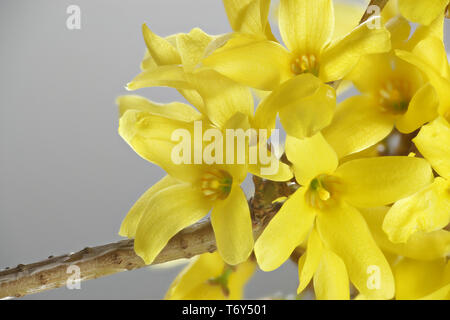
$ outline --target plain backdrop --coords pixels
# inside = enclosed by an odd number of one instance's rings
[[[118,114],[115,98],[128,92],[123,88],[139,71],[139,66],[145,47],[141,34],[141,26],[145,21],[153,31],[164,36],[198,27],[213,35],[230,31],[221,0],[72,0],[2,0],[0,5],[0,269],[38,261],[47,257],[120,240],[117,231],[127,211],[144,191],[163,176],[162,170],[138,157],[117,134]],[[170,268],[146,268],[81,283],[80,291],[63,288],[24,297],[26,299],[160,299],[182,266]],[[247,288],[246,297],[257,298],[277,293],[290,294],[295,292],[298,282],[296,265],[289,261],[272,273],[257,272]],[[136,92],[156,101],[168,102],[182,99],[175,91],[167,88],[148,88]],[[70,30],[66,28],[67,7],[74,4],[81,8],[81,30]]]

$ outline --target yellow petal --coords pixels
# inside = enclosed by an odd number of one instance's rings
[[[398,0],[399,9],[402,15],[412,22],[428,25],[434,20],[441,14],[443,13],[445,8],[448,4],[448,0],[430,0],[424,1]]]
[[[160,116],[137,110],[127,110],[119,121],[119,133],[124,140],[132,147],[135,152],[143,158],[162,167],[168,174],[178,179],[189,182],[193,182],[198,180],[203,172],[203,168],[202,164],[194,164],[194,124],[191,122],[185,122]],[[176,152],[178,146],[183,147],[183,153],[187,151],[186,161],[179,163],[174,160],[173,153]],[[179,137],[174,136],[174,132],[185,133]]]
[[[392,131],[394,119],[381,112],[375,100],[370,96],[353,96],[343,101],[338,107],[335,115],[331,124],[322,131],[325,138],[336,152],[339,158],[361,151],[381,141]]]
[[[330,250],[325,250],[323,254],[317,270],[314,276],[314,289],[317,300],[349,300],[350,298],[349,279],[345,265],[341,258]]]
[[[225,200],[218,201],[214,204],[211,216],[211,221],[214,231],[216,239],[218,251],[225,262],[231,265],[235,265],[247,260],[253,249],[253,240],[252,225],[249,208],[245,195],[239,186],[234,186],[228,196]]]
[[[391,49],[390,36],[389,32],[384,27],[380,28],[369,27],[373,21],[371,19],[360,25],[344,38],[333,43],[330,47],[326,49],[322,56],[319,78],[326,83],[344,78],[352,69],[357,63],[360,57],[369,54],[382,53],[387,52]]]
[[[397,201],[391,208],[386,216],[383,225],[383,230],[388,234],[389,238],[392,242],[406,242],[412,234],[418,231],[422,231],[429,232],[438,230],[450,223],[450,182],[438,177],[432,184],[411,196]]]
[[[292,170],[291,170],[290,166],[278,160],[273,154],[269,154],[270,161],[267,165],[263,164],[259,161],[255,164],[249,164],[248,168],[248,172],[259,177],[273,181],[286,181],[290,180],[293,176]]]
[[[270,6],[270,0],[224,0],[223,2],[227,15],[228,19],[233,31],[264,36],[266,32],[266,26],[268,26],[268,20],[267,22]]]
[[[244,287],[253,275],[256,269],[256,261],[250,259],[245,262],[236,266],[236,270],[231,274],[229,280],[229,284],[228,282],[230,293],[228,299],[233,300],[243,300],[243,295]]]
[[[374,207],[389,204],[408,196],[416,192],[427,185],[432,182],[432,172],[430,166],[424,159],[409,157],[378,157],[376,158],[358,159],[347,162],[342,165],[336,170],[336,174],[341,180],[342,185],[341,196],[347,201],[357,207]]]
[[[187,34],[178,34],[176,38],[177,47],[181,58],[181,62],[183,67],[186,71],[192,71],[197,64],[201,61],[204,55],[206,49],[209,44],[213,38],[204,32],[199,28],[194,28]]]
[[[244,35],[237,35],[228,41],[225,45],[203,60],[204,65],[212,68],[237,82],[257,89],[266,90],[273,90],[281,83],[293,76],[291,69],[291,55],[279,44],[272,41],[257,39],[251,36],[243,34]]]
[[[413,234],[406,243],[394,243],[389,240],[386,233],[382,229],[383,222],[389,207],[379,207],[375,208],[360,209],[370,228],[371,233],[379,246],[383,251],[397,255],[420,260],[433,260],[445,257],[450,253],[450,232],[445,230],[440,230],[426,233],[419,231]]]
[[[346,78],[352,81],[356,88],[362,93],[371,93],[380,89],[381,85],[387,82],[388,76],[392,73],[391,66],[392,59],[388,53],[382,54],[367,55],[360,58],[358,62]]]
[[[179,183],[179,181],[167,175],[160,180],[146,191],[136,202],[130,210],[125,218],[122,223],[120,228],[119,235],[130,238],[134,238],[136,233],[137,228],[143,213],[147,211],[150,203],[150,199],[159,191]]]
[[[439,114],[447,118],[447,121],[450,117],[450,96],[448,93],[450,90],[450,81],[443,76],[449,75],[450,71],[448,64],[446,61],[446,53],[441,41],[438,39],[427,39],[420,42],[414,49],[413,53],[401,50],[395,50],[395,52],[398,57],[420,69],[428,78],[431,84],[435,89],[439,96],[440,101],[439,110],[438,109]],[[439,52],[438,56],[443,57],[438,59],[436,52]]]
[[[225,123],[238,113],[251,117],[254,109],[253,97],[249,89],[234,82],[213,70],[203,69],[189,76],[190,82],[195,90],[199,93],[203,100],[204,104],[204,111],[211,122],[220,128],[224,128]]]
[[[332,0],[317,0],[313,1],[305,0],[281,0],[279,11],[279,27],[282,38],[289,50],[297,54],[311,54],[320,55],[322,50],[331,40],[334,29],[334,13]]]
[[[338,39],[343,37],[349,33],[358,26],[359,22],[365,11],[365,8],[362,3],[343,1],[334,1],[335,25],[333,39]]]
[[[211,203],[204,198],[201,190],[194,188],[189,184],[178,184],[162,190],[152,197],[150,202],[146,209],[143,213],[137,229],[134,247],[137,254],[143,259],[146,264],[151,264],[155,258],[165,246],[172,237],[181,230],[189,226],[203,218],[211,208]]]
[[[422,128],[419,133],[413,141],[421,153],[431,164],[433,168],[437,172],[443,177],[450,180],[450,127],[446,120],[441,117],[431,123],[423,127]]]
[[[321,238],[326,246],[338,255],[344,262],[348,272],[350,280],[361,293],[370,299],[389,299],[393,297],[394,293],[394,281],[389,264],[371,236],[369,228],[360,213],[354,208],[344,203],[340,205],[332,208],[327,211],[320,212],[317,217],[317,227]]]
[[[294,100],[280,108],[279,113],[280,121],[287,133],[288,134],[300,139],[312,136],[331,123],[336,105],[336,94],[334,89],[326,85],[320,85],[316,92],[312,96],[296,101]],[[297,102],[299,104],[294,104],[293,102]]]
[[[332,174],[338,166],[338,159],[335,152],[320,133],[310,138],[298,139],[287,135],[286,144],[286,154],[290,162],[292,162],[296,179],[301,185],[308,186],[311,180],[321,174]]]
[[[403,116],[396,121],[396,126],[398,130],[402,133],[410,133],[421,127],[424,124],[436,118],[438,113],[439,98],[434,88],[430,84],[426,84],[420,89],[416,93],[413,97],[409,104],[407,111]]]
[[[408,299],[406,300],[418,299],[422,298],[440,289],[444,286],[450,284],[450,274],[448,271],[446,276],[446,269],[450,270],[448,263],[443,259],[432,261],[422,261],[407,259],[403,259],[394,267],[394,271],[396,286],[396,299],[401,300]]]
[[[119,106],[119,115],[121,116],[128,110],[136,110],[149,112],[149,113],[188,122],[189,121],[199,120],[201,118],[201,114],[192,107],[188,105],[183,103],[175,102],[167,104],[162,104],[151,101],[143,97],[134,95],[128,95],[124,96],[120,96],[116,101]]]
[[[180,57],[178,53],[176,48],[165,39],[159,36],[154,33],[144,24],[142,27],[143,36],[148,49],[150,54],[158,66],[159,65],[172,65],[181,63]]]
[[[265,271],[271,271],[277,268],[287,260],[295,248],[305,239],[313,224],[315,217],[315,213],[311,207],[305,203],[305,194],[306,188],[301,188],[291,195],[265,229],[261,235],[257,240],[255,244],[255,254],[260,268]]]
[[[206,282],[210,279],[219,276],[224,268],[225,264],[218,253],[214,252],[215,253],[206,253],[195,257],[176,277],[169,288],[164,299],[171,300],[175,300],[186,299],[186,296],[191,295],[192,291],[198,286]]]
[[[299,284],[297,291],[297,294],[300,294],[306,287],[309,283],[313,277],[318,267],[322,257],[323,249],[322,243],[317,231],[313,228],[309,236],[307,244],[307,251],[300,258],[298,262]],[[348,288],[348,281],[347,286]]]
[[[135,77],[131,82],[127,84],[127,90],[135,90],[146,87],[163,86],[171,87],[179,89],[192,89],[192,85],[188,81],[186,74],[182,67],[169,65],[167,66],[161,66],[153,69],[149,69],[145,70]]]

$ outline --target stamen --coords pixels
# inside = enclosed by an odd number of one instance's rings
[[[380,106],[383,111],[391,113],[396,115],[405,113],[407,111],[411,97],[411,92],[410,84],[406,81],[401,81],[397,79],[393,79],[386,82],[379,92],[379,100]]]
[[[315,208],[322,209],[327,206],[334,202],[334,201],[338,195],[340,187],[340,182],[338,178],[333,176],[327,175],[320,175],[311,181],[308,191],[306,193],[306,200],[309,205]]]
[[[315,55],[313,54],[306,54],[299,57],[295,58],[291,65],[291,71],[296,75],[302,74],[305,73],[310,73],[315,75],[318,76],[319,72],[319,66],[318,61]]]
[[[209,200],[226,199],[230,192],[231,192],[231,188],[233,179],[231,175],[227,172],[223,170],[212,169],[208,171],[202,176],[201,183],[201,188],[203,193]]]

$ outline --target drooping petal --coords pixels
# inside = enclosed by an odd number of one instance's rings
[[[406,243],[394,243],[389,240],[387,234],[383,231],[382,226],[385,217],[390,207],[378,207],[376,208],[372,208],[360,209],[360,210],[369,226],[371,232],[378,245],[384,252],[419,260],[433,260],[446,257],[450,252],[450,232],[445,230],[439,230],[431,232],[423,232],[419,231],[413,234]]]
[[[360,25],[344,38],[335,42],[328,48],[324,52],[321,58],[320,65],[320,71],[319,78],[326,83],[344,78],[352,69],[357,63],[361,56],[372,54],[388,52],[391,48],[390,37],[388,30],[383,27],[374,29],[371,25],[375,17]]]
[[[325,246],[329,248],[339,256],[344,262],[351,281],[358,290],[362,294],[369,298],[376,299],[389,299],[393,297],[394,293],[394,279],[389,265],[386,259],[372,237],[369,228],[360,213],[354,208],[342,202],[340,205],[333,207],[326,211],[321,211],[317,218],[317,228]]]
[[[287,135],[285,150],[289,161],[293,163],[295,178],[302,186],[308,186],[310,181],[321,174],[332,174],[338,166],[338,159],[336,153],[323,137],[321,132],[310,138],[298,139]]]
[[[151,101],[143,97],[135,95],[127,95],[118,97],[116,101],[119,107],[119,114],[120,118],[127,110],[136,110],[149,112],[149,113],[183,121],[193,121],[201,119],[201,114],[192,107],[186,104],[178,102],[175,102],[167,104],[162,104]]]
[[[241,34],[233,37],[222,47],[214,52],[203,60],[204,65],[213,69],[239,83],[254,88],[264,90],[273,90],[280,84],[293,76],[291,69],[291,55],[279,44],[273,41],[257,39],[251,35]]]
[[[322,257],[323,252],[323,248],[321,240],[315,228],[313,228],[309,236],[307,244],[307,248],[306,252],[300,258],[298,262],[299,284],[297,290],[297,294],[300,294],[306,287],[309,283],[313,277],[318,267]]]
[[[447,0],[436,0],[420,1],[402,0],[398,0],[398,4],[401,14],[409,20],[413,22],[428,25],[440,15],[444,12],[445,7],[448,5],[449,1]]]
[[[413,194],[432,182],[432,171],[428,163],[424,159],[411,157],[375,157],[377,158],[358,159],[347,162],[340,166],[336,171],[336,175],[340,178],[342,185],[341,196],[351,204],[357,207],[375,207],[393,203],[398,200]]]
[[[349,280],[345,264],[341,258],[330,250],[324,250],[323,254],[316,272],[314,275],[314,289],[317,300],[349,300],[350,298]]]
[[[339,158],[361,151],[381,141],[392,131],[394,119],[385,113],[382,113],[374,98],[370,96],[353,96],[343,101],[338,107],[335,115],[331,124],[322,131],[325,138],[336,152]]]
[[[419,133],[413,141],[421,153],[431,164],[434,170],[447,180],[450,179],[450,126],[444,118],[440,117],[422,128]]]
[[[251,117],[254,108],[253,97],[249,89],[234,82],[213,70],[203,69],[189,76],[190,82],[203,99],[205,112],[210,121],[220,128],[224,128],[225,123],[238,113]]]
[[[450,182],[442,178],[437,177],[432,184],[411,196],[397,201],[391,208],[387,214],[383,223],[383,230],[388,234],[389,238],[392,242],[406,242],[412,234],[418,231],[430,232],[438,230],[450,223]]]
[[[332,39],[334,28],[334,10],[332,0],[317,0],[313,1],[305,0],[281,0],[279,11],[279,26],[281,35],[284,42],[291,52],[298,54],[314,54],[318,57],[322,50]]]
[[[261,235],[257,240],[255,244],[255,254],[260,268],[265,271],[271,271],[277,268],[287,260],[295,248],[305,239],[313,224],[316,215],[314,211],[305,201],[305,194],[306,188],[301,188],[291,195],[265,229]]]
[[[396,286],[396,300],[402,300],[406,299],[409,300],[420,299],[450,284],[450,267],[446,259],[441,259],[433,261],[421,261],[408,259],[404,259],[394,266],[394,270]]]
[[[130,238],[134,238],[136,233],[137,228],[143,213],[147,211],[150,203],[151,198],[158,192],[173,185],[180,183],[179,181],[167,175],[160,180],[146,191],[136,202],[127,214],[120,227],[119,235]]]
[[[410,133],[421,127],[424,124],[436,118],[438,114],[439,98],[435,90],[431,84],[427,84],[420,88],[413,97],[409,104],[407,111],[404,115],[396,121],[396,127],[400,132],[405,134]]]
[[[218,251],[225,262],[231,265],[235,265],[244,262],[249,256],[253,249],[253,240],[252,225],[249,208],[245,195],[239,186],[234,186],[228,196],[225,200],[218,201],[214,204],[211,216],[211,221],[215,234]]]
[[[162,190],[152,197],[147,209],[143,213],[136,232],[134,247],[137,254],[143,259],[146,264],[150,264],[173,236],[181,230],[189,226],[203,218],[211,208],[211,202],[207,201],[203,195],[200,189],[193,188],[191,184],[178,184]]]
[[[160,66],[167,65],[173,65],[180,64],[181,60],[176,48],[169,42],[165,39],[157,35],[150,30],[147,25],[143,24],[142,29],[144,39],[150,54],[156,63],[156,64]]]

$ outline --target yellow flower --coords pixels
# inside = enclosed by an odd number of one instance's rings
[[[277,42],[264,39],[245,33],[236,34],[222,47],[216,50],[203,60],[203,64],[212,68],[238,82],[249,86],[258,89],[271,91],[283,82],[300,74],[309,73],[319,77],[323,82],[329,82],[341,79],[354,67],[360,57],[367,54],[385,52],[390,49],[389,33],[384,27],[374,28],[372,19],[359,26],[343,38],[332,42],[334,27],[334,13],[332,0],[281,0],[279,12],[279,26],[282,38],[287,48],[287,50]]]
[[[428,232],[438,230],[449,224],[450,220],[450,146],[448,142],[450,139],[450,126],[444,118],[440,117],[422,128],[417,136],[413,140],[420,152],[431,164],[434,170],[442,176],[435,179],[433,183],[410,197],[401,200],[395,203],[389,211],[383,224],[384,231],[388,234],[391,241],[396,242],[406,242],[412,234],[418,231],[423,231]]]
[[[355,95],[343,101],[338,107],[332,123],[322,131],[324,136],[333,147],[340,157],[342,156],[358,152],[375,144],[385,138],[395,126],[401,133],[411,133],[426,123],[435,119],[442,105],[442,99],[437,88],[423,74],[418,66],[397,57],[393,52],[363,56],[357,65],[346,78],[352,82],[362,95]],[[411,38],[409,36],[411,28],[405,19],[397,17],[388,21],[387,26],[392,36],[393,48],[412,49],[424,39],[433,39],[442,32],[442,19],[438,19],[431,26],[418,28]],[[410,51],[402,50],[406,54]]]
[[[447,0],[398,0],[399,9],[402,15],[410,21],[426,25],[428,25],[440,15],[442,15],[450,2]]]
[[[422,261],[409,259],[405,258],[396,263],[393,268],[396,288],[396,300],[414,300],[418,299],[423,300],[450,300],[450,265],[448,259],[442,259],[431,261]]]
[[[247,261],[235,266],[229,266],[223,261],[218,253],[206,253],[193,258],[192,262],[182,270],[172,283],[166,294],[165,299],[170,300],[222,300],[226,299],[233,300],[238,300],[242,299],[244,287],[255,271],[256,266],[256,262],[250,259]]]
[[[119,99],[121,115],[119,126],[119,133],[130,146],[143,158],[162,167],[170,176],[148,190],[138,201],[122,223],[120,234],[131,238],[135,236],[135,251],[149,264],[176,233],[206,216],[212,208],[211,221],[216,238],[219,253],[227,263],[234,265],[247,259],[253,248],[252,226],[247,201],[240,186],[248,172],[274,180],[286,181],[293,177],[290,168],[277,159],[278,171],[265,174],[260,170],[267,165],[261,162],[249,163],[247,152],[242,163],[233,158],[232,164],[226,164],[224,159],[209,164],[196,158],[200,149],[200,159],[204,154],[206,147],[197,145],[197,132],[205,132],[209,129],[224,130],[249,128],[253,109],[253,100],[249,89],[240,86],[211,70],[206,70],[192,74],[189,84],[201,95],[205,114],[201,114],[189,106],[181,103],[174,103],[167,105],[158,105],[140,97],[128,96]],[[173,133],[181,129],[189,134],[187,150],[183,150],[183,157],[187,157],[187,163],[178,163],[173,160],[173,153],[180,141],[173,138]],[[237,143],[230,146],[223,142],[214,153],[227,156],[231,152],[238,157]]]
[[[266,271],[274,270],[281,265],[307,236],[313,225],[325,246],[336,254],[344,261],[350,280],[362,294],[374,298],[391,298],[394,293],[393,279],[388,263],[372,237],[366,223],[357,208],[371,207],[389,204],[410,195],[431,182],[432,176],[431,168],[425,160],[411,157],[382,157],[352,160],[338,166],[338,156],[320,133],[312,137],[301,140],[288,136],[286,142],[286,155],[293,164],[295,177],[301,187],[288,199],[257,241],[255,245],[255,253],[260,267]],[[367,285],[368,270],[374,266],[379,269],[380,281],[379,289],[369,289]]]

